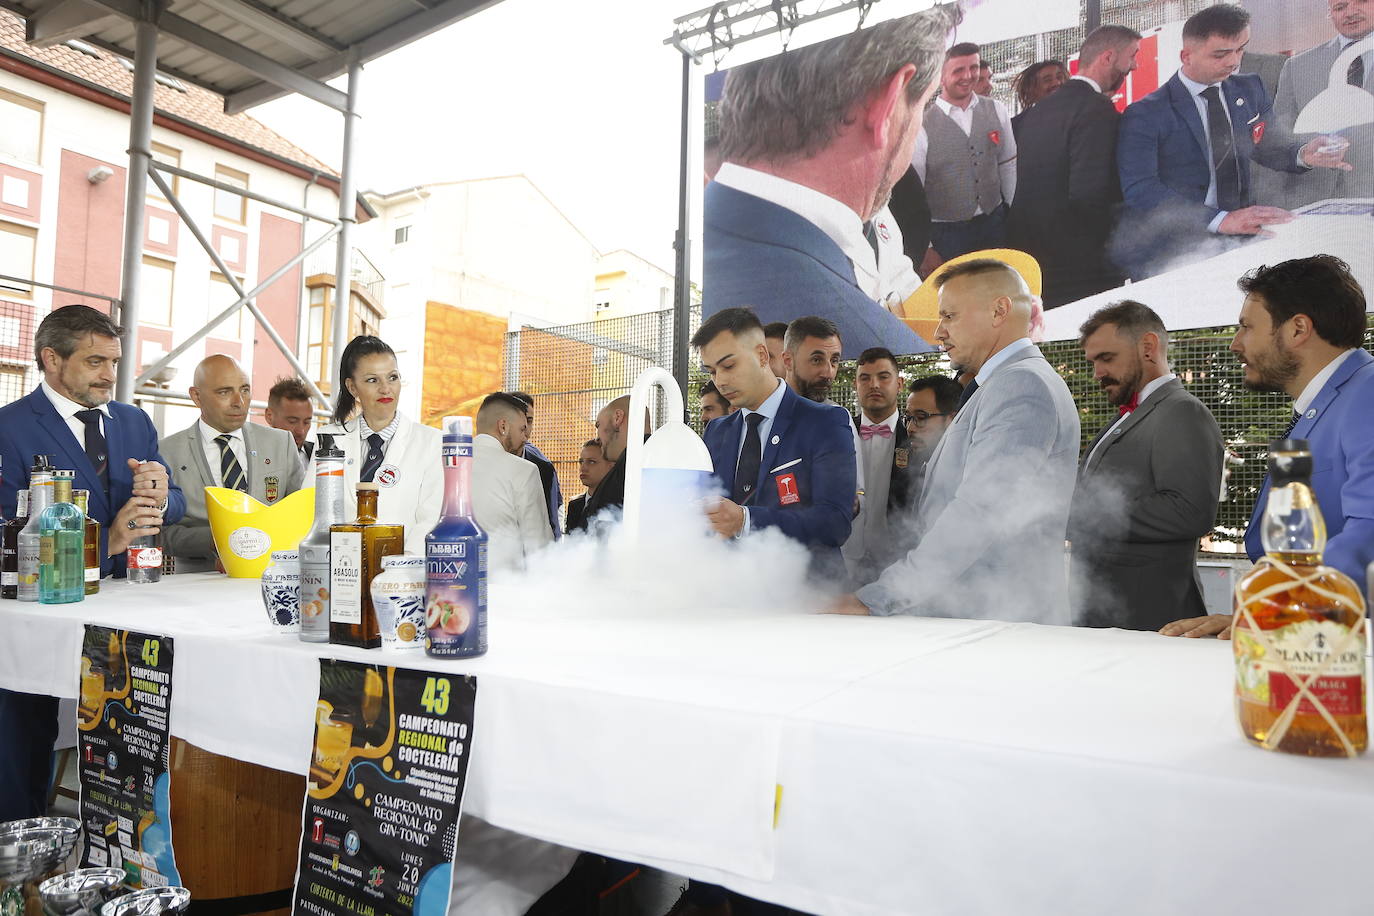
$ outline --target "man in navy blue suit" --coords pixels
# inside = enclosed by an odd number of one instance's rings
[[[1350,169],[1342,151],[1324,151],[1322,136],[1303,142],[1292,137],[1272,113],[1271,102],[1258,75],[1236,73],[1250,36],[1249,13],[1238,5],[1218,4],[1196,13],[1184,23],[1181,68],[1163,86],[1125,109],[1118,132],[1117,161],[1125,208],[1111,244],[1112,258],[1136,281],[1167,269],[1171,261],[1208,257],[1265,232],[1265,226],[1291,221],[1293,215],[1282,208],[1252,205],[1251,159],[1273,169],[1299,173],[1315,167]]]
[[[1340,570],[1363,586],[1368,565],[1374,561],[1374,356],[1362,348],[1366,324],[1366,296],[1344,262],[1330,255],[1318,255],[1257,268],[1240,279],[1239,286],[1246,295],[1231,348],[1244,363],[1244,382],[1251,390],[1285,392],[1294,402],[1292,425],[1283,438],[1307,439],[1313,456],[1312,484],[1328,533],[1323,562]],[[1229,630],[1231,615],[1214,615],[1169,623],[1162,631],[1167,635],[1201,636]],[[1265,554],[1259,533],[1270,486],[1267,479],[1258,497],[1244,541],[1251,560]]]
[[[27,396],[0,409],[0,458],[5,472],[0,487],[0,513],[13,518],[18,490],[26,488],[34,454],[51,455],[55,467],[74,469],[76,486],[90,491],[89,512],[101,525],[102,574],[124,575],[120,557],[134,538],[158,533],[162,524],[176,522],[186,510],[183,493],[172,481],[158,451],[156,430],[144,411],[111,400],[121,348],[118,327],[105,315],[82,304],[55,309],[39,325],[34,341],[36,359],[44,380]],[[0,821],[40,815],[45,811],[53,742],[57,733],[56,698],[0,690]]]
[[[704,436],[719,480],[728,496],[707,512],[714,530],[724,538],[740,537],[765,528],[776,528],[811,549],[813,576],[843,576],[840,548],[850,534],[856,487],[856,467],[852,433],[846,412],[801,398],[771,372],[761,323],[751,310],[738,308],[720,311],[706,320],[691,341],[705,368],[736,412],[710,422]]]
[[[957,16],[942,7],[887,22],[827,41],[731,69],[720,108],[722,166],[704,192],[704,316],[732,307],[751,306],[763,322],[787,321],[810,314],[830,320],[841,330],[847,359],[872,346],[885,346],[901,354],[931,350],[908,325],[878,303],[887,296],[877,254],[886,230],[881,214],[897,181],[907,172],[922,120],[922,113],[938,78],[947,36]]]

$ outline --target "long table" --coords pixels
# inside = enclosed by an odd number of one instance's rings
[[[1323,761],[1262,752],[1240,738],[1232,711],[1229,643],[980,620],[832,617],[779,609],[668,609],[492,586],[491,652],[464,663],[434,661],[423,655],[309,645],[270,630],[255,583],[208,574],[170,577],[155,586],[105,581],[100,595],[74,606],[0,603],[0,687],[75,698],[83,622],[170,635],[176,640],[172,733],[211,752],[301,774],[308,766],[320,656],[476,675],[480,684],[466,810],[506,829],[655,866],[817,914],[1369,913],[1366,873],[1374,857],[1374,758]]]

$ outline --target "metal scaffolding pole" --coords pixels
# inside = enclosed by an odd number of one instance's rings
[[[131,402],[139,362],[138,343],[139,300],[144,230],[144,219],[152,133],[158,33],[157,20],[162,5],[154,0],[143,0],[140,18],[135,24],[135,54],[133,87],[130,116],[130,133],[119,320],[123,327],[122,357],[117,369],[116,400]]]
[[[352,280],[351,261],[352,250],[351,231],[356,220],[354,139],[357,120],[357,105],[359,78],[362,69],[356,48],[350,52],[340,181],[340,208],[336,266],[330,378],[332,382],[331,392],[336,399],[341,388],[340,367],[342,354],[347,343]]]
[[[689,348],[691,307],[689,209],[691,189],[690,163],[691,107],[694,58],[682,48],[682,85],[678,222],[675,241],[673,368],[673,375],[685,398],[690,399],[690,394],[687,390],[689,373]]]

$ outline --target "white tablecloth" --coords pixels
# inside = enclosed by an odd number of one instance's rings
[[[253,583],[208,575],[172,577],[153,587],[105,582],[101,596],[67,607],[0,602],[0,687],[75,697],[82,622],[171,634],[176,642],[172,732],[210,751],[300,773],[307,767],[320,655],[477,674],[479,700],[466,810],[510,830],[683,873],[815,913],[1204,913],[1369,913],[1365,873],[1374,858],[1374,760],[1312,760],[1258,751],[1239,738],[1231,707],[1230,646],[1222,642],[982,621],[826,617],[773,611],[629,612],[578,606],[534,607],[522,591],[492,589],[491,653],[466,665],[398,654],[308,646],[270,631]],[[773,828],[775,784],[783,786],[777,829]]]

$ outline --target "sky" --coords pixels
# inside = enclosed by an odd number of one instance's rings
[[[662,41],[672,32],[674,18],[699,9],[700,0],[601,0],[586,4],[556,0],[506,0],[365,66],[360,85],[361,128],[356,152],[359,190],[391,191],[420,184],[524,172],[603,252],[625,247],[671,272],[679,174],[681,56]],[[249,113],[328,164],[339,164],[343,116],[307,99],[289,97],[252,109]]]

